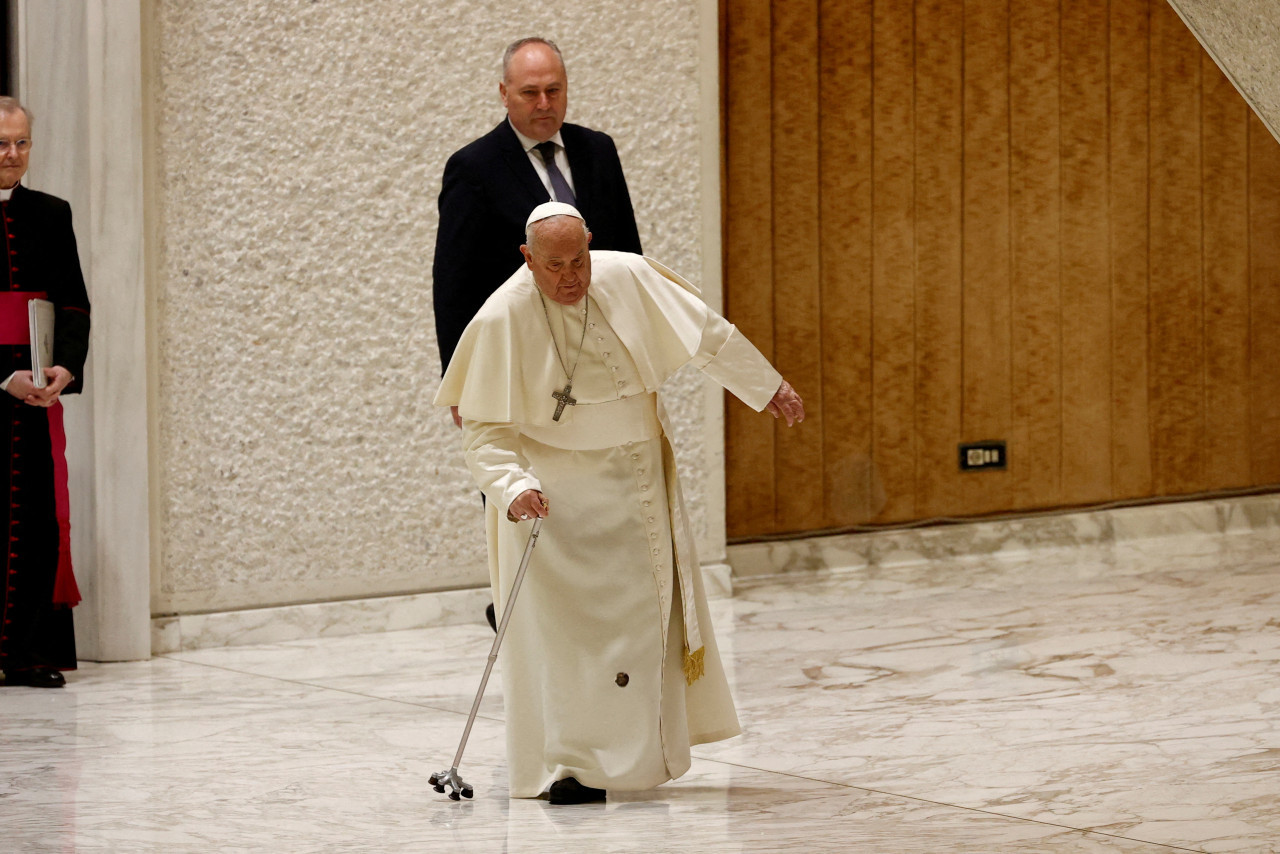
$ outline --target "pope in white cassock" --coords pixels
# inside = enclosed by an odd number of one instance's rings
[[[501,615],[534,518],[546,518],[501,649],[511,797],[528,798],[547,792],[553,804],[604,800],[606,790],[644,790],[680,776],[690,768],[690,746],[736,736],[741,731],[715,642],[658,389],[680,367],[690,362],[752,407],[794,423],[803,419],[803,403],[793,389],[736,328],[706,305],[693,286],[655,261],[636,254],[589,250],[590,233],[576,208],[552,201],[535,208],[528,221],[523,266],[492,295],[466,329],[433,402],[459,408],[468,467],[486,497],[488,550],[494,600]]]

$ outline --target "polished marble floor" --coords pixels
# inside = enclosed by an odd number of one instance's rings
[[[1032,552],[756,581],[713,606],[746,732],[735,740],[699,748],[687,777],[649,792],[612,795],[606,805],[563,807],[506,798],[499,680],[493,680],[461,769],[477,798],[455,804],[430,790],[425,778],[451,761],[492,637],[481,625],[173,653],[142,663],[83,666],[64,691],[0,688],[0,852],[30,852],[720,852],[785,850],[856,852],[1280,852],[1280,535],[1273,530],[1227,536],[1168,538],[1105,547],[1041,548]]]

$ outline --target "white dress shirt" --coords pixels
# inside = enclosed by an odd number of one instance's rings
[[[512,128],[526,153],[529,157],[541,182],[548,192],[550,198],[555,199],[548,172],[542,156],[535,148],[539,143],[535,140],[524,135],[511,124]],[[557,166],[576,195],[577,189],[574,183],[566,153],[559,130],[548,140],[556,143],[555,160]]]

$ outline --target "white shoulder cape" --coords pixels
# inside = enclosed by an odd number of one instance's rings
[[[433,401],[438,406],[458,406],[461,417],[476,421],[551,425],[555,406],[549,404],[549,390],[562,387],[565,380],[531,271],[524,265],[489,298],[465,330]],[[668,377],[696,356],[705,326],[714,316],[693,285],[658,262],[640,255],[610,251],[591,251],[592,279],[588,292],[638,367],[646,392],[655,392]],[[746,401],[756,409],[763,408],[764,402]]]

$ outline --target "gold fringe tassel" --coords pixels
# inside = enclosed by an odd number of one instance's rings
[[[705,647],[701,647],[691,652],[686,648],[684,653],[683,670],[687,685],[691,685],[705,674]]]

